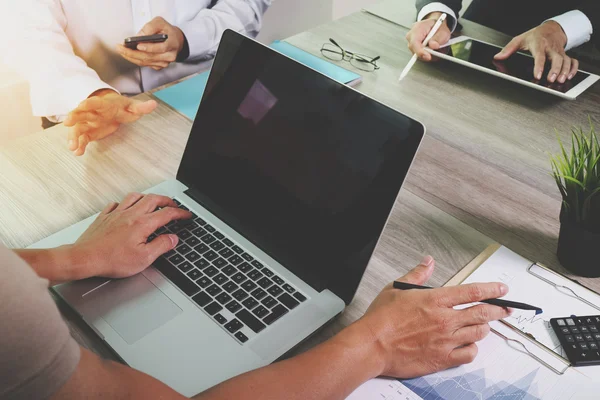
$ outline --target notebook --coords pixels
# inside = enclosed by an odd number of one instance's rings
[[[200,103],[209,75],[209,70],[172,86],[161,90],[154,93],[155,96],[192,120],[194,119]],[[308,53],[284,41],[275,41],[269,46],[277,51],[322,73],[339,82],[352,86],[358,84],[362,79],[359,74],[338,66],[323,59]]]

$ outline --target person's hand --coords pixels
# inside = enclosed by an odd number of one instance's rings
[[[159,43],[141,43],[137,45],[137,50],[129,49],[121,44],[117,44],[117,50],[123,58],[139,66],[146,66],[158,71],[169,66],[171,63],[176,61],[177,56],[184,46],[185,37],[181,29],[170,24],[166,20],[161,17],[156,17],[145,25],[136,36],[141,36],[159,34],[167,34],[168,38],[165,42]]]
[[[152,100],[144,102],[126,97],[108,89],[102,89],[93,94],[85,100],[74,110],[70,112],[63,125],[69,127],[68,140],[68,147],[77,157],[84,154],[87,146],[90,142],[99,140],[113,133],[124,123],[134,122],[143,116],[152,112],[157,106],[156,101]]]
[[[422,61],[432,61],[433,59],[432,55],[426,51],[423,42],[431,30],[442,13],[435,12],[427,15],[423,20],[416,22],[406,36],[406,40],[408,41],[408,47],[412,53],[417,55]],[[440,47],[448,42],[451,36],[450,30],[447,24],[447,18],[442,24],[436,33],[428,43],[428,47],[434,50],[438,50]]]
[[[477,305],[460,310],[454,310],[455,306],[503,296],[508,292],[508,287],[500,283],[480,283],[426,290],[397,290],[390,283],[373,302],[363,317],[355,324],[362,325],[368,332],[367,337],[374,341],[382,362],[382,369],[380,375],[402,378],[409,378],[421,376],[473,361],[478,351],[475,343],[486,337],[490,331],[489,322],[507,317],[511,313],[507,309],[485,304]],[[434,259],[428,256],[421,264],[398,281],[422,285],[427,281],[433,272]]]
[[[159,228],[174,220],[191,218],[192,214],[177,207],[173,200],[165,196],[131,193],[120,203],[109,204],[99,215],[92,224],[73,245],[72,251],[79,260],[75,264],[85,268],[85,277],[98,276],[114,278],[128,277],[137,274],[149,266],[161,255],[174,248],[178,243],[178,237],[173,234],[161,234],[148,243],[147,238]]]
[[[565,51],[565,47],[567,43],[567,37],[560,25],[554,21],[548,21],[514,38],[504,47],[502,51],[495,55],[495,60],[505,60],[515,53],[520,50],[529,50],[534,58],[534,69],[533,75],[536,80],[542,79],[542,75],[545,67],[546,60],[551,60],[551,67],[546,79],[551,83],[557,82],[562,83],[573,78],[577,72],[580,63],[575,59],[570,58]]]

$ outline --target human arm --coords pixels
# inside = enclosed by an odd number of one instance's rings
[[[462,0],[446,0],[444,1],[416,0],[417,16],[417,21],[406,35],[406,39],[410,50],[413,54],[417,54],[422,61],[432,61],[433,57],[425,49],[423,42],[435,24],[440,15],[445,12],[448,15],[436,33],[429,42],[428,46],[436,51],[449,40],[457,24],[457,17],[462,5]]]
[[[578,9],[572,10],[548,20],[536,27],[514,38],[494,59],[499,60],[505,60],[519,50],[529,50],[534,58],[534,79],[541,79],[547,60],[551,63],[547,78],[549,82],[563,83],[573,78],[578,70],[579,62],[565,53],[572,48],[579,46],[592,39],[598,44],[598,34],[594,35],[594,31],[600,29],[600,4],[596,1],[585,1]]]
[[[189,59],[210,58],[214,56],[224,30],[230,29],[243,34],[254,37],[258,34],[262,25],[263,15],[271,4],[271,0],[219,0],[210,8],[206,8],[191,16],[179,25],[189,44]]]
[[[179,241],[175,234],[162,234],[147,243],[147,238],[159,228],[174,220],[188,218],[192,215],[187,211],[179,209],[170,198],[156,195],[143,195],[139,193],[131,193],[120,203],[111,203],[103,210],[92,224],[74,244],[51,249],[41,249],[15,250],[15,252],[31,266],[39,276],[55,284],[63,282],[97,276],[120,278],[134,275],[152,264],[156,258],[175,247]],[[163,208],[155,211],[159,207]]]
[[[145,25],[137,35],[151,35],[165,32],[169,37],[164,43],[145,43],[138,45],[136,49],[129,49],[121,44],[117,45],[117,51],[127,60],[139,66],[160,70],[177,61],[182,62],[201,58],[208,59],[214,56],[222,35],[227,28],[249,36],[257,36],[262,23],[262,16],[271,3],[271,0],[218,0],[212,7],[203,9],[180,22],[178,27],[161,17],[156,17]]]
[[[94,70],[88,67],[83,59],[75,55],[71,44],[65,32],[68,23],[59,0],[21,0],[17,1],[0,1],[0,17],[6,32],[10,32],[10,39],[3,40],[0,45],[3,62],[24,77],[29,82],[33,115],[48,117],[55,121],[62,121],[67,114],[94,92],[101,89],[112,89],[109,85],[102,81]]]
[[[462,7],[462,0],[445,0],[441,1],[431,0],[416,0],[417,16],[416,21],[422,21],[430,14],[435,12],[446,13],[448,26],[451,32],[453,32],[457,26],[459,13]]]
[[[283,398],[291,400],[317,399],[344,399],[357,387],[368,379],[381,375],[406,378],[423,375],[473,361],[477,353],[475,342],[484,338],[489,332],[488,322],[508,316],[508,310],[488,305],[480,305],[462,310],[453,310],[453,305],[502,296],[508,291],[503,284],[491,283],[422,291],[399,291],[388,285],[375,300],[362,318],[331,339],[301,355],[232,378],[195,397],[201,400],[247,399],[278,400]],[[132,399],[154,398],[179,399],[179,395],[143,374],[114,363],[102,361],[96,356],[82,351],[81,362],[72,377],[55,395],[53,399],[67,399],[85,392],[88,399],[120,397],[125,394]],[[432,275],[434,260],[427,257],[422,264],[400,279],[409,283],[422,284]]]

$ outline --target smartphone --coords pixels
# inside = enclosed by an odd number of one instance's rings
[[[137,49],[137,45],[144,42],[149,43],[158,43],[165,42],[168,38],[168,34],[156,34],[153,35],[129,37],[124,40],[124,46],[131,49]]]

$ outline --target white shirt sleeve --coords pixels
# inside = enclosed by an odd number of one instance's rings
[[[433,12],[439,12],[446,13],[448,18],[450,18],[448,25],[452,33],[455,30],[457,25],[457,18],[453,10],[449,7],[442,3],[437,2],[433,2],[423,7],[420,11],[417,16],[417,21],[421,21],[423,19],[429,14]]]
[[[213,8],[200,10],[192,19],[185,22],[179,26],[188,41],[190,51],[189,60],[200,57],[207,58],[214,56],[223,33],[228,28],[240,33],[252,36],[257,36],[262,24],[263,15],[271,4],[271,0],[219,0]]]
[[[591,22],[587,16],[582,12],[578,10],[573,10],[550,19],[548,19],[556,22],[561,26],[567,37],[567,43],[565,47],[567,51],[575,47],[577,47],[589,41],[593,33],[593,27]]]
[[[0,8],[1,19],[7,32],[11,32],[10,40],[0,41],[0,53],[5,64],[13,69],[29,82],[33,115],[45,116],[57,122],[62,120],[94,91],[105,88],[113,89],[101,80],[96,72],[87,66],[83,60],[74,54],[72,46],[65,33],[67,22],[59,0],[20,0],[16,1],[2,1]]]

